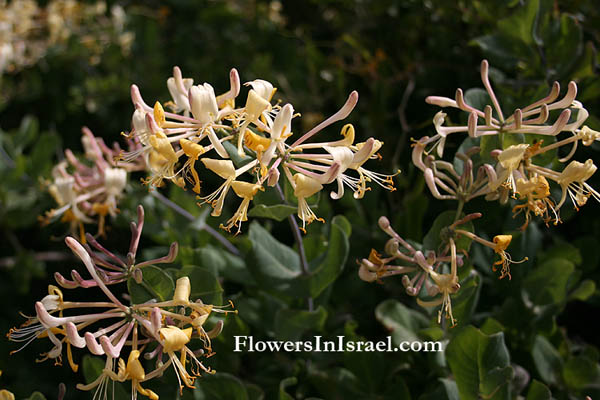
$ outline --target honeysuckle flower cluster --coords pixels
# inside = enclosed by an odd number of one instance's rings
[[[463,236],[492,249],[501,258],[493,264],[494,272],[499,265],[501,269],[501,277],[510,276],[509,264],[514,262],[506,250],[512,239],[511,235],[496,235],[492,242],[485,240],[461,226],[474,219],[481,217],[481,213],[475,213],[458,220],[443,230],[443,244],[438,251],[432,250],[419,249],[401,237],[392,227],[387,217],[383,216],[379,218],[379,226],[390,238],[387,242],[384,249],[385,257],[373,248],[369,256],[361,260],[358,273],[359,277],[366,282],[379,282],[383,279],[391,276],[402,275],[402,283],[408,295],[416,297],[417,303],[425,308],[440,306],[437,321],[441,323],[442,315],[449,319],[453,327],[457,323],[452,312],[451,295],[458,293],[461,286],[458,279],[458,267],[463,266],[463,257],[467,256],[466,249],[460,249],[464,253],[458,256],[456,241]]]
[[[39,361],[51,359],[60,365],[65,351],[69,365],[77,373],[78,367],[73,357],[73,347],[88,350],[91,354],[105,358],[105,367],[98,378],[89,384],[78,384],[77,388],[84,391],[95,390],[94,398],[107,398],[110,382],[131,382],[132,398],[137,398],[138,393],[151,399],[158,399],[156,393],[144,387],[144,383],[161,375],[172,366],[180,386],[194,387],[194,380],[203,373],[214,373],[200,359],[212,355],[211,339],[220,334],[223,325],[221,320],[211,330],[206,331],[204,325],[212,312],[226,313],[231,312],[221,307],[205,304],[200,300],[190,301],[191,285],[188,277],[178,278],[172,299],[125,305],[108,286],[132,278],[141,283],[145,266],[174,261],[177,251],[177,244],[172,244],[170,254],[159,259],[136,263],[136,256],[144,219],[143,209],[140,205],[138,209],[138,223],[132,223],[132,237],[126,259],[122,259],[106,249],[90,237],[90,243],[98,252],[70,237],[66,237],[65,243],[83,263],[89,276],[86,280],[74,270],[71,275],[74,280],[68,280],[58,273],[54,274],[57,282],[63,289],[82,288],[99,288],[106,297],[106,301],[68,301],[60,288],[49,284],[48,294],[35,304],[35,316],[29,317],[20,328],[11,329],[7,336],[12,341],[24,343],[15,353],[35,340],[48,338],[52,346],[49,351],[41,354]],[[192,350],[193,339],[200,339],[200,350]],[[143,364],[143,360],[156,360],[150,369]]]
[[[488,78],[488,64],[485,59],[481,65],[481,79],[492,103],[480,110],[466,103],[461,89],[457,89],[454,99],[435,96],[427,97],[426,102],[446,108],[452,107],[469,113],[467,126],[445,126],[446,114],[441,111],[436,114],[433,121],[437,134],[431,137],[424,136],[413,144],[413,164],[423,171],[427,185],[435,198],[446,200],[451,199],[466,202],[478,196],[506,203],[511,196],[519,203],[513,209],[515,215],[522,212],[525,216],[524,230],[533,215],[541,217],[546,222],[560,223],[559,210],[565,202],[568,195],[576,209],[584,205],[590,197],[600,200],[600,194],[586,182],[598,169],[590,158],[583,163],[572,159],[561,171],[555,171],[547,165],[537,165],[536,156],[568,146],[570,150],[565,156],[558,159],[561,163],[566,163],[574,156],[579,142],[587,147],[600,138],[600,133],[583,125],[590,114],[576,98],[578,85],[571,81],[564,96],[560,98],[560,85],[556,81],[547,96],[521,109],[516,109],[506,119]],[[441,160],[448,134],[466,133],[472,138],[495,136],[514,144],[490,151],[490,155],[494,162],[481,164],[474,172],[473,155],[481,153],[478,146],[456,155],[462,162],[462,172],[455,171],[454,164]],[[558,200],[551,198],[551,181],[559,186],[562,193]]]
[[[98,227],[98,235],[105,235],[105,221],[107,216],[115,216],[118,212],[118,202],[126,186],[128,171],[144,169],[144,165],[140,163],[122,163],[115,160],[122,150],[116,143],[113,148],[109,148],[101,138],[95,137],[89,129],[84,126],[83,130],[82,141],[86,161],[80,161],[70,149],[65,150],[65,159],[53,168],[51,182],[47,182],[47,189],[57,203],[57,208],[48,211],[41,219],[43,225],[57,219],[70,224],[71,235],[79,235],[81,241],[86,242],[84,224],[97,223]],[[138,145],[129,141],[130,149]]]
[[[78,36],[83,44],[93,53],[89,60],[93,64],[100,62],[100,56],[108,44],[113,43],[118,44],[125,55],[129,53],[134,37],[134,33],[125,30],[126,13],[120,5],[113,5],[110,10],[110,16],[107,15],[107,4],[103,1],[99,1],[94,4],[88,4],[72,0],[50,0],[44,7],[40,7],[35,0],[0,0],[0,76],[5,72],[15,72],[25,67],[32,65],[45,56],[51,46],[64,43],[72,36]]]
[[[240,232],[242,222],[247,221],[248,207],[258,192],[277,185],[282,175],[286,178],[298,200],[298,216],[302,221],[302,228],[318,219],[306,200],[322,190],[324,185],[335,182],[338,190],[330,192],[331,198],[338,199],[344,195],[345,185],[352,190],[356,199],[362,198],[368,189],[368,182],[373,182],[389,190],[394,190],[393,176],[370,171],[363,166],[368,160],[378,158],[377,152],[384,143],[373,138],[355,144],[355,128],[349,123],[341,128],[341,139],[327,142],[311,143],[309,139],[330,125],[346,118],[358,102],[358,92],[352,92],[340,110],[291,143],[287,143],[292,136],[292,120],[298,116],[291,104],[272,103],[276,90],[271,83],[260,79],[245,83],[249,89],[243,106],[235,105],[241,88],[238,72],[233,68],[229,75],[230,89],[218,97],[209,83],[195,85],[192,78],[184,78],[179,68],[174,66],[173,75],[166,81],[172,100],[163,105],[157,101],[152,108],[145,103],[136,85],[132,85],[131,94],[135,109],[132,119],[132,129],[126,136],[140,144],[141,148],[132,152],[123,153],[122,160],[130,163],[143,157],[150,173],[145,182],[152,187],[161,186],[165,180],[184,188],[189,188],[198,195],[199,205],[210,203],[213,216],[221,216],[225,198],[231,189],[242,200],[239,208],[229,220],[220,226],[227,231],[236,228]],[[224,180],[217,190],[209,194],[203,194],[198,167],[204,167]],[[242,157],[243,163],[235,164],[231,158]]]

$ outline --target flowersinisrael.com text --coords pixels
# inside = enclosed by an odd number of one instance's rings
[[[397,345],[393,345],[391,336],[387,336],[386,340],[376,341],[357,341],[345,340],[345,336],[338,336],[334,339],[325,340],[322,336],[315,336],[310,340],[287,341],[267,340],[255,340],[253,336],[234,336],[235,340],[235,345],[234,352],[347,352],[440,352],[444,350],[441,342],[433,341],[404,341]]]

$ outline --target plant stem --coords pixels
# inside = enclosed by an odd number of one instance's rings
[[[459,219],[461,214],[463,210],[464,203],[465,203],[463,199],[461,198],[459,201],[455,217],[454,222],[455,222]]]
[[[200,229],[205,231],[222,244],[228,251],[237,256],[240,256],[240,253],[238,249],[222,235],[208,224],[204,223],[200,228]],[[193,215],[160,193],[156,190],[153,190],[150,194],[179,214],[190,221],[195,221],[196,219]]]
[[[302,236],[298,224],[294,215],[293,214],[288,216],[288,220],[290,224],[294,238],[298,247],[298,251],[302,273],[304,275],[309,275],[310,273],[308,266],[308,262],[306,258],[305,250],[303,245]],[[285,198],[285,196],[278,182],[275,187],[280,198],[283,204],[288,204]],[[307,297],[308,308],[309,312],[314,310],[313,297]]]
[[[309,270],[302,239],[302,236],[298,225],[294,215],[293,214],[288,216],[288,220],[290,224],[294,238],[298,247],[298,251],[300,260],[301,267],[303,275],[309,275]],[[287,205],[288,204],[286,200],[282,190],[279,184],[277,182],[276,188],[279,196],[282,202]]]

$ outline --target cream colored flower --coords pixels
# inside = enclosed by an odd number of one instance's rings
[[[325,221],[321,218],[317,218],[313,211],[309,208],[306,198],[310,197],[317,193],[324,187],[315,179],[299,173],[293,176],[294,188],[294,196],[296,196],[298,201],[298,216],[303,222],[301,230],[306,233],[305,226],[316,220],[323,222]]]
[[[241,232],[241,226],[242,222],[247,221],[247,211],[250,203],[259,190],[264,191],[262,185],[238,181],[234,181],[230,184],[236,194],[243,199],[241,204],[233,216],[228,220],[226,225],[221,225],[221,227],[229,232],[233,226],[238,228],[236,235]]]
[[[526,151],[529,146],[528,144],[520,144],[516,145],[512,145],[501,152],[498,156],[498,162],[501,167],[498,172],[497,180],[489,183],[491,191],[497,190],[499,186],[503,185],[513,190],[513,193],[517,193],[516,183],[513,174],[514,171],[518,169],[525,156]]]
[[[585,205],[589,197],[593,196],[596,200],[600,201],[600,194],[585,182],[594,174],[597,169],[592,160],[588,159],[584,164],[577,161],[571,161],[561,173],[556,181],[562,188],[562,196],[557,208],[560,208],[564,202],[568,193],[576,209],[577,208]]]

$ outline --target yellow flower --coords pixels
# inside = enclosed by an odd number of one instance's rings
[[[199,199],[204,201],[198,205],[205,203],[210,203],[213,208],[212,216],[220,216],[222,211],[225,197],[227,194],[232,183],[236,177],[236,171],[232,161],[230,160],[218,160],[207,158],[202,158],[201,160],[206,167],[221,177],[225,179],[225,181],[216,191],[209,195],[204,197],[200,197]]]
[[[5,389],[1,389],[3,390],[0,390],[0,400],[15,400],[15,397],[13,393]]]
[[[496,265],[502,265],[500,278],[501,279],[507,276],[511,279],[509,264],[514,263],[521,263],[527,261],[528,259],[527,257],[517,262],[512,260],[510,254],[506,252],[506,250],[510,244],[512,239],[512,235],[498,235],[493,238],[494,248],[494,252],[499,255],[500,255],[501,259],[493,264],[493,270],[496,271],[497,269]]]
[[[179,158],[172,146],[168,138],[162,132],[158,132],[148,138],[151,148],[148,157],[148,165],[152,175],[143,182],[152,186],[159,187],[162,185],[163,178],[171,180],[181,188],[184,184],[182,177],[177,178],[174,168]]]
[[[296,196],[298,200],[298,217],[303,221],[302,230],[306,234],[305,226],[316,220],[323,222],[325,221],[321,218],[317,218],[313,211],[309,208],[306,198],[315,194],[323,188],[322,184],[315,179],[299,173],[293,176],[294,187],[294,196]]]
[[[248,220],[247,216],[247,212],[249,205],[253,198],[259,190],[264,191],[262,185],[239,181],[234,181],[230,184],[236,194],[243,199],[241,204],[233,216],[228,220],[226,225],[221,224],[221,228],[226,230],[229,232],[232,227],[237,226],[238,228],[236,235],[241,232],[241,223]]]
[[[550,188],[547,179],[543,176],[537,175],[527,179],[519,178],[516,182],[517,191],[520,199],[526,199],[525,204],[516,205],[513,209],[514,217],[522,210],[525,214],[525,222],[520,229],[523,230],[528,226],[531,212],[536,216],[541,216],[546,224],[553,220],[556,226],[560,221],[557,210],[554,203],[550,198]],[[549,211],[552,211],[554,217],[551,217]]]
[[[588,159],[584,164],[577,161],[571,161],[558,177],[557,182],[562,188],[562,196],[557,208],[560,208],[564,202],[568,193],[576,209],[586,204],[589,197],[593,196],[596,200],[600,201],[600,194],[593,189],[590,185],[585,182],[587,180],[594,174],[597,169],[592,160]]]
[[[270,102],[253,89],[249,91],[245,108],[246,119],[240,128],[238,139],[238,153],[241,157],[245,155],[243,148],[244,138],[247,129],[250,123],[257,121],[264,111],[270,110],[271,106]]]
[[[180,393],[184,387],[181,384],[181,379],[188,388],[194,388],[195,377],[191,376],[187,371],[185,366],[186,362],[186,356],[190,355],[192,360],[196,362],[196,366],[199,366],[204,369],[203,365],[197,360],[192,352],[188,349],[186,345],[190,340],[194,329],[190,327],[183,330],[174,326],[167,326],[167,327],[159,329],[160,340],[163,347],[163,352],[167,353],[174,367],[180,386]],[[174,355],[176,351],[180,351],[180,359]]]
[[[201,190],[199,176],[195,168],[195,163],[201,155],[205,152],[204,147],[198,144],[186,139],[180,139],[179,142],[184,153],[188,158],[188,159],[182,168],[183,172],[183,176],[187,178],[188,181],[194,185],[192,189],[195,193],[199,194]],[[188,172],[193,176],[189,179]]]
[[[441,319],[442,313],[445,313],[447,319],[450,319],[452,326],[456,326],[456,321],[453,316],[451,304],[451,299],[450,295],[458,292],[460,288],[457,273],[457,262],[456,245],[453,239],[448,240],[451,253],[451,269],[450,274],[441,274],[437,273],[431,268],[424,269],[429,275],[434,282],[441,296],[439,299],[430,301],[423,301],[417,298],[417,303],[424,307],[431,307],[441,305],[438,315],[438,323],[441,323]]]
[[[438,313],[438,323],[441,323],[441,319],[442,313],[445,313],[446,318],[450,319],[452,326],[456,326],[456,321],[453,316],[450,295],[458,292],[460,285],[456,274],[439,274],[432,270],[428,271],[429,275],[437,286],[441,295],[440,299],[429,301],[424,301],[418,298],[417,299],[418,304],[424,307],[433,307],[441,304],[441,307]]]
[[[500,185],[506,186],[511,189],[515,193],[517,192],[516,183],[513,176],[513,172],[518,168],[521,162],[525,158],[526,151],[529,146],[528,144],[511,145],[501,152],[498,156],[499,163],[502,168],[495,182],[490,182],[490,189],[493,191],[497,189]]]

